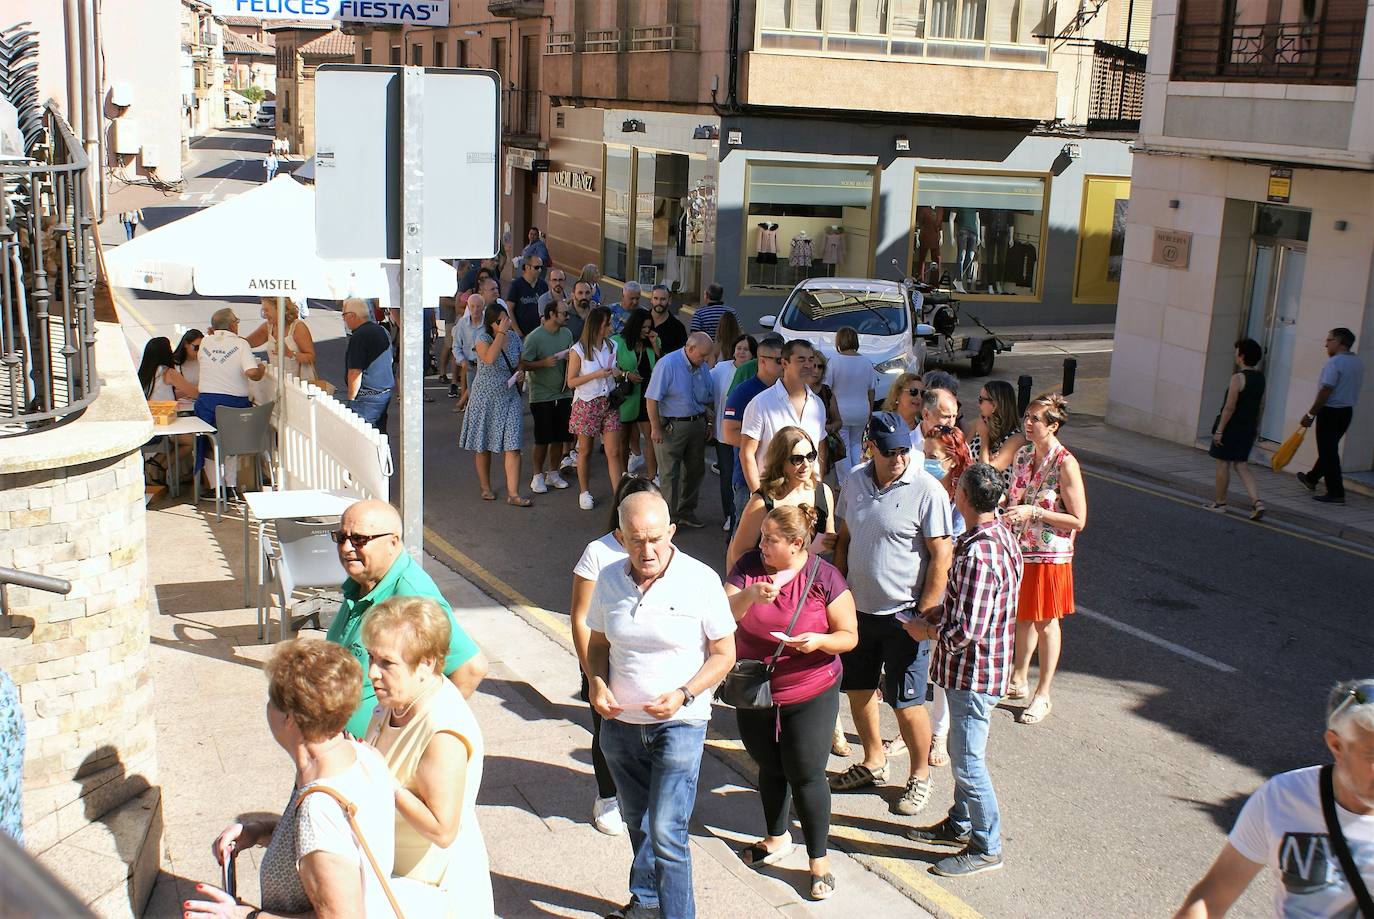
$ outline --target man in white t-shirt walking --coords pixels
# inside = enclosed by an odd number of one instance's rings
[[[782,375],[773,387],[759,394],[746,408],[741,423],[740,463],[746,486],[751,494],[760,488],[760,475],[767,449],[774,435],[785,426],[798,426],[808,434],[820,455],[820,466],[825,469],[824,446],[825,408],[809,387],[815,363],[815,351],[810,342],[795,338],[782,348]]]
[[[626,498],[619,507],[618,537],[628,553],[627,563],[607,566],[599,575],[588,613],[590,702],[604,720],[599,741],[614,780],[634,853],[630,876],[631,902],[610,915],[627,919],[693,919],[695,912],[688,828],[695,801],[700,762],[711,709],[711,691],[735,664],[734,619],[719,578],[712,569],[675,548],[667,503],[657,494],[642,492]]]
[[[1249,798],[1212,868],[1189,893],[1175,919],[1200,919],[1224,916],[1262,869],[1269,866],[1280,874],[1273,914],[1279,917],[1337,917],[1359,919],[1362,899],[1364,915],[1374,915],[1368,892],[1374,887],[1374,678],[1337,684],[1328,697],[1325,741],[1334,758],[1334,766],[1308,767],[1280,774],[1270,779]],[[1329,831],[1333,820],[1345,842],[1361,893],[1352,888],[1350,873],[1343,867],[1339,843]]]
[[[200,360],[199,394],[194,406],[195,415],[211,425],[216,425],[215,410],[221,405],[236,408],[250,407],[248,382],[262,380],[266,367],[257,361],[248,342],[238,335],[239,319],[231,308],[222,308],[212,315],[209,334],[202,339],[199,352]],[[226,465],[225,486],[231,488],[236,486],[236,461]],[[196,468],[198,474],[204,463],[205,440],[198,437]]]

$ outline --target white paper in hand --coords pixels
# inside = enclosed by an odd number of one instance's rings
[[[517,386],[519,382],[519,371],[517,371],[508,378],[506,386],[513,388]]]
[[[772,582],[774,586],[780,589],[796,577],[798,571],[791,569],[785,569],[777,572],[772,578]]]
[[[769,633],[771,637],[778,641],[783,642],[792,640],[792,637],[780,631],[773,631]]]

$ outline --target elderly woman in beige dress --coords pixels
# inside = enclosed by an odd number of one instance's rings
[[[494,913],[488,856],[476,817],[476,800],[483,770],[484,742],[474,715],[452,682],[443,676],[442,667],[449,644],[449,621],[432,598],[395,596],[371,609],[363,623],[360,635],[371,659],[367,674],[379,703],[364,738],[384,756],[396,785],[395,855],[393,874],[436,887],[445,893],[446,916],[467,919],[489,919]]]

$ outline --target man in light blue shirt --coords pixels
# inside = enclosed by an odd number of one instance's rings
[[[1325,503],[1344,504],[1344,492],[1339,450],[1339,444],[1350,425],[1363,380],[1362,362],[1350,351],[1355,341],[1355,334],[1347,328],[1339,327],[1329,331],[1325,344],[1329,358],[1320,375],[1319,390],[1310,410],[1301,420],[1302,427],[1309,427],[1316,421],[1316,441],[1318,453],[1316,464],[1310,472],[1298,474],[1297,479],[1314,493],[1320,479],[1325,478],[1327,485],[1325,494],[1313,494],[1315,500]]]
[[[662,494],[670,509],[673,523],[698,529],[703,525],[695,513],[705,469],[705,447],[709,408],[714,403],[714,390],[705,362],[713,347],[712,339],[703,332],[693,332],[682,349],[670,353],[656,363],[646,391],[646,405],[662,483]]]

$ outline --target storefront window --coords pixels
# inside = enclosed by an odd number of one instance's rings
[[[745,282],[747,287],[790,288],[805,278],[832,276],[868,276],[873,259],[871,239],[875,188],[874,168],[865,166],[785,165],[750,163],[746,181]]]
[[[630,149],[607,146],[604,176],[604,216],[601,272],[607,277],[623,281],[633,279],[630,275],[631,157]]]
[[[912,274],[967,294],[998,296],[1036,296],[1043,243],[1046,178],[1039,176],[922,172],[918,176],[911,244]]]
[[[1117,301],[1121,274],[1130,186],[1129,179],[1120,177],[1087,177],[1084,181],[1082,213],[1079,234],[1074,296],[1076,302],[1112,303]]]

